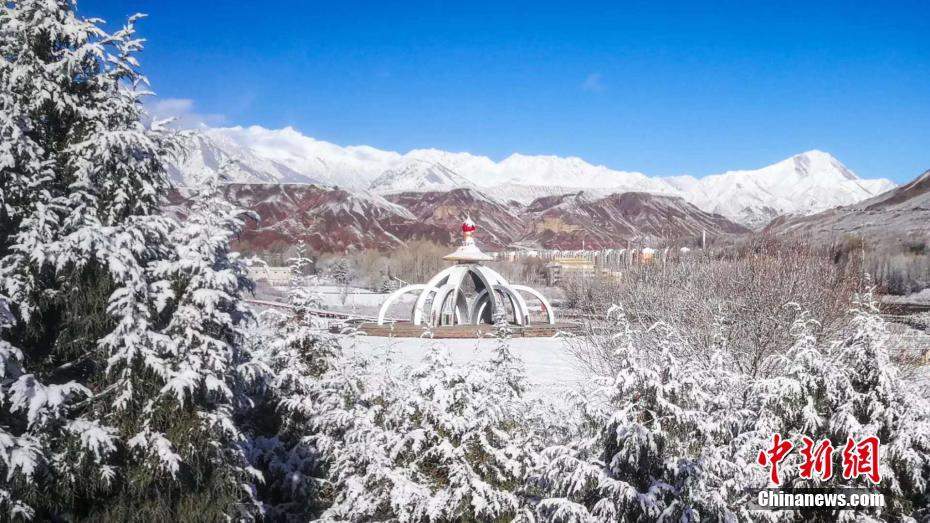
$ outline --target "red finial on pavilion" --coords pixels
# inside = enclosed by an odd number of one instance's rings
[[[461,228],[463,233],[463,245],[473,245],[474,243],[473,234],[476,229],[475,223],[471,220],[470,216],[467,216],[462,224]]]
[[[470,216],[466,216],[461,226],[463,237],[462,245],[454,252],[444,257],[447,260],[453,260],[462,263],[471,263],[492,260],[493,258],[481,252],[476,245],[473,235],[477,228]]]

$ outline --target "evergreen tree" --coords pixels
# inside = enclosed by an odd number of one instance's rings
[[[538,481],[547,495],[538,505],[537,512],[542,520],[566,522],[598,521],[715,520],[736,520],[737,514],[718,493],[726,478],[734,473],[736,465],[726,451],[731,413],[725,391],[732,386],[732,377],[718,366],[708,371],[674,357],[682,341],[661,323],[651,328],[665,330],[659,346],[648,352],[634,345],[635,331],[622,314],[617,317],[620,325],[614,340],[617,353],[623,357],[621,366],[613,380],[603,389],[576,399],[580,426],[588,428],[587,434],[545,449]]]
[[[311,272],[314,262],[308,257],[306,244],[301,239],[297,244],[294,256],[288,260],[292,277],[288,294],[289,302],[300,315],[309,314],[310,310],[321,307],[321,299],[318,293],[313,290],[313,279]]]
[[[507,350],[499,348],[494,359],[488,364],[456,368],[434,343],[421,366],[413,371],[403,388],[373,396],[381,400],[367,402],[374,407],[345,434],[345,445],[335,457],[330,474],[335,490],[335,501],[325,516],[356,521],[376,519],[396,519],[402,521],[490,521],[531,518],[531,501],[525,494],[525,479],[532,460],[532,446],[517,406],[524,385],[518,361]]]
[[[252,460],[265,472],[266,483],[262,488],[262,495],[268,506],[268,517],[306,519],[315,517],[329,504],[332,494],[326,483],[328,462],[340,444],[341,436],[355,420],[354,412],[363,401],[364,390],[361,369],[354,366],[354,362],[345,358],[337,339],[325,331],[311,310],[319,305],[316,296],[310,289],[306,267],[308,261],[300,250],[290,261],[294,276],[289,294],[292,312],[287,314],[266,314],[264,320],[264,338],[272,340],[265,349],[263,358],[274,371],[274,379],[269,385],[263,409],[274,414],[267,417],[252,450]]]
[[[238,261],[228,253],[228,238],[236,224],[228,214],[210,218],[200,209],[184,229],[159,210],[169,187],[163,161],[175,151],[176,139],[156,123],[146,128],[141,104],[144,82],[134,56],[141,48],[132,17],[124,28],[110,35],[98,26],[99,21],[76,16],[73,1],[25,0],[0,4],[0,289],[10,317],[0,334],[4,373],[0,406],[4,461],[8,484],[0,498],[10,510],[43,518],[173,519],[188,511],[232,517],[247,513],[253,500],[234,414],[242,385],[238,375],[258,371],[237,348],[239,326],[246,316],[237,300],[244,284]]]
[[[3,204],[0,221],[0,292],[10,297],[14,324],[3,332],[5,342],[21,350],[24,373],[9,389],[12,394],[1,415],[19,436],[32,438],[41,452],[41,466],[34,474],[14,479],[13,496],[49,514],[82,507],[111,488],[117,469],[105,464],[116,448],[117,420],[105,419],[106,408],[97,399],[126,391],[130,381],[124,372],[130,359],[155,374],[164,369],[157,361],[147,366],[144,345],[154,318],[143,304],[149,293],[144,263],[163,253],[164,240],[171,222],[156,216],[159,199],[168,185],[160,162],[168,147],[166,134],[142,127],[138,71],[133,55],[142,45],[134,36],[134,16],[123,30],[107,35],[91,20],[79,19],[66,2],[27,1],[4,3],[0,8],[0,133],[3,148],[0,157],[0,188]]]
[[[846,327],[834,341],[819,345],[813,334],[815,324],[805,313],[794,327],[797,342],[787,354],[775,357],[777,364],[786,369],[784,375],[760,381],[753,387],[752,394],[757,421],[739,440],[738,450],[741,461],[750,464],[760,450],[771,446],[772,434],[777,433],[794,444],[795,451],[779,466],[782,485],[797,487],[852,487],[875,488],[885,496],[885,506],[854,511],[799,513],[793,516],[799,520],[858,520],[868,515],[878,520],[897,521],[909,518],[920,520],[929,517],[930,495],[930,404],[899,376],[886,348],[888,335],[884,322],[878,314],[877,304],[870,290],[858,295]],[[843,448],[850,438],[859,441],[869,436],[878,436],[880,443],[879,461],[881,480],[877,486],[864,477],[844,478],[841,473]],[[802,440],[805,436],[814,440],[828,439],[833,447],[832,462],[833,477],[826,481],[816,475],[809,479],[800,476]],[[770,481],[764,471],[750,465],[744,468],[739,480],[744,484],[764,486]]]
[[[150,400],[143,412],[142,431],[129,441],[130,449],[162,464],[164,469],[176,472],[185,463],[201,488],[190,489],[191,485],[185,482],[170,483],[161,489],[176,488],[173,498],[191,497],[184,505],[207,519],[255,513],[259,508],[252,484],[262,481],[262,476],[250,467],[247,454],[247,436],[241,428],[242,419],[252,415],[249,393],[256,383],[269,379],[270,369],[255,360],[245,346],[245,331],[254,318],[240,296],[253,288],[239,255],[230,251],[230,242],[242,229],[244,212],[221,197],[219,176],[213,174],[201,179],[188,201],[189,213],[170,235],[170,242],[175,251],[171,257],[153,264],[153,273],[159,293],[156,301],[162,313],[169,312],[167,324],[158,331],[157,341],[168,358],[170,373],[156,397]],[[162,435],[177,435],[169,441]]]
[[[339,258],[332,261],[329,268],[329,273],[335,282],[340,285],[346,286],[350,283],[352,274],[351,273],[351,268],[348,261],[342,258]]]

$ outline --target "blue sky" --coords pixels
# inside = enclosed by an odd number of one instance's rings
[[[651,175],[706,175],[729,169],[759,167],[809,149],[828,150],[863,177],[887,177],[903,183],[930,167],[930,2],[562,2],[274,2],[142,0],[79,0],[79,12],[115,23],[135,12],[149,13],[139,32],[150,41],[140,60],[160,98],[190,100],[183,110],[212,124],[294,127],[310,136],[343,145],[362,144],[399,151],[427,147],[483,154],[498,160],[512,153],[571,155],[619,169],[641,171]]]

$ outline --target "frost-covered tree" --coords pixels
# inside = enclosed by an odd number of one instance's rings
[[[348,285],[351,279],[351,268],[348,261],[343,258],[338,258],[332,261],[328,269],[328,272],[335,282],[341,285]]]
[[[303,278],[309,275],[313,268],[314,262],[308,255],[308,248],[305,242],[301,238],[294,247],[294,255],[287,260],[291,271],[295,278]]]
[[[545,449],[536,481],[547,496],[538,503],[537,516],[547,521],[599,521],[706,520],[747,521],[922,520],[928,517],[927,481],[930,476],[930,412],[927,401],[899,376],[885,349],[887,333],[870,292],[856,298],[857,306],[834,341],[817,341],[818,325],[801,309],[793,313],[799,318],[791,330],[796,342],[788,353],[771,357],[765,367],[779,370],[778,374],[756,379],[726,370],[724,338],[713,337],[714,347],[692,347],[660,324],[652,327],[655,346],[641,346],[642,336],[621,317],[612,342],[621,366],[606,387],[585,391],[574,399],[575,433]],[[758,462],[760,451],[771,448],[775,433],[795,446],[778,467],[782,487],[873,487],[885,495],[886,507],[851,511],[749,511],[746,489],[770,487],[770,470]],[[880,482],[877,486],[864,477],[844,479],[842,457],[845,443],[873,435],[881,439]],[[833,443],[831,479],[801,477],[803,438],[818,442],[824,437]],[[708,364],[675,355],[706,349]]]
[[[809,317],[803,314],[794,327],[795,345],[787,354],[778,357],[775,363],[786,370],[782,375],[759,381],[751,392],[757,419],[752,429],[738,438],[738,454],[742,461],[749,463],[761,449],[771,446],[772,435],[777,432],[794,443],[796,452],[780,466],[781,484],[798,487],[809,486],[865,487],[878,489],[885,497],[886,507],[849,512],[798,514],[797,519],[860,520],[868,515],[881,520],[896,521],[908,518],[922,520],[930,516],[930,403],[908,383],[901,379],[890,359],[886,346],[888,335],[871,290],[858,295],[846,326],[833,342],[817,343]],[[876,487],[866,478],[847,479],[842,476],[842,451],[849,438],[859,441],[867,436],[877,436],[880,441],[880,464],[881,482]],[[810,479],[800,477],[801,449],[804,435],[814,440],[829,439],[834,449],[832,463],[834,474],[830,480],[823,481],[815,475]],[[741,483],[763,486],[768,482],[767,475],[757,467],[746,467],[740,476]]]
[[[638,338],[622,314],[617,314],[619,326],[614,342],[622,366],[604,388],[574,398],[581,433],[577,437],[545,449],[538,480],[546,496],[538,505],[537,512],[541,520],[569,522],[592,521],[657,521],[735,520],[737,513],[718,492],[726,478],[734,472],[736,465],[726,451],[729,429],[741,413],[732,411],[727,401],[729,389],[734,385],[732,377],[718,365],[707,370],[675,357],[683,341],[661,324],[652,327],[666,331],[656,335],[660,345],[645,351],[632,342]]]
[[[65,409],[72,400],[89,396],[91,391],[73,382],[46,387],[23,369],[24,353],[6,340],[0,338],[0,405],[4,406],[0,414],[0,474],[5,479],[0,488],[0,508],[6,519],[30,519],[36,514],[25,494],[33,488],[37,475],[41,474],[47,465],[48,458],[43,436],[46,431],[79,430],[82,423],[65,419]],[[11,328],[14,318],[10,310],[11,303],[7,298],[0,296],[0,334]],[[112,451],[108,434],[104,433],[99,452]]]
[[[305,519],[317,516],[329,503],[332,493],[326,480],[328,462],[341,443],[342,435],[355,421],[355,413],[365,403],[362,365],[345,356],[336,337],[325,331],[324,326],[313,314],[313,309],[318,307],[318,298],[310,287],[310,277],[305,270],[308,260],[299,249],[298,254],[290,260],[294,277],[289,293],[290,313],[268,313],[263,317],[264,340],[270,340],[263,349],[263,360],[274,370],[274,379],[270,382],[262,408],[268,414],[263,421],[263,428],[252,449],[252,461],[265,472],[266,481],[261,490],[270,517]]]
[[[109,34],[99,27],[100,21],[76,16],[73,1],[25,0],[0,4],[0,295],[8,296],[9,320],[0,333],[5,368],[0,406],[6,472],[5,507],[41,518],[173,519],[189,509],[215,516],[240,516],[251,497],[229,409],[236,392],[236,370],[244,370],[235,349],[240,272],[225,246],[227,216],[210,223],[219,237],[209,240],[160,213],[169,185],[163,162],[175,149],[176,139],[156,123],[146,125],[140,97],[146,94],[135,56],[142,46],[134,31],[135,16],[120,30]]]
[[[321,307],[321,299],[319,293],[314,290],[315,277],[311,276],[311,271],[315,262],[308,256],[306,244],[301,240],[296,246],[294,256],[288,259],[289,266],[292,277],[289,288],[288,297],[290,303],[301,315],[308,314],[310,309]]]
[[[250,391],[256,383],[267,379],[271,371],[260,362],[254,361],[244,342],[246,328],[254,320],[241,295],[252,288],[243,261],[230,248],[230,242],[242,229],[244,212],[221,197],[219,176],[213,174],[199,180],[189,199],[187,217],[173,230],[169,239],[174,251],[172,256],[153,264],[152,271],[158,291],[156,302],[160,312],[168,315],[167,324],[157,332],[156,342],[168,361],[169,372],[158,394],[146,404],[141,417],[142,431],[129,441],[130,450],[157,463],[153,470],[176,474],[182,471],[197,477],[200,488],[192,490],[186,482],[169,482],[160,489],[176,489],[172,497],[190,497],[185,506],[209,519],[253,514],[259,509],[254,484],[263,479],[250,465],[247,454],[247,435],[242,431],[240,418],[251,416]]]
[[[345,434],[345,445],[336,455],[331,470],[335,499],[325,517],[358,521],[392,519],[403,521],[494,521],[529,518],[531,502],[526,490],[527,471],[532,463],[533,442],[518,406],[524,386],[521,363],[508,351],[505,340],[499,346],[492,360],[484,365],[454,366],[438,345],[433,344],[420,367],[412,371],[403,389],[372,396],[383,401],[369,401],[374,408]]]
[[[170,220],[158,217],[158,202],[169,185],[160,161],[170,148],[166,134],[141,126],[140,77],[133,55],[142,45],[134,35],[133,17],[123,29],[108,35],[94,21],[76,17],[69,2],[25,1],[0,5],[0,188],[3,209],[0,218],[0,292],[10,297],[14,324],[2,333],[5,341],[21,350],[24,375],[16,383],[22,387],[3,408],[17,434],[31,434],[43,458],[39,469],[29,478],[14,478],[14,494],[46,514],[77,510],[113,487],[117,469],[105,464],[116,449],[117,420],[104,418],[110,407],[97,399],[126,392],[129,383],[124,372],[130,360],[145,368],[145,344],[155,319],[145,303],[150,292],[144,264],[163,253]],[[164,367],[154,362],[147,371],[159,373]]]

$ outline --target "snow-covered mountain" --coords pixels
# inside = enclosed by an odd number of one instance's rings
[[[185,147],[168,167],[169,173],[172,178],[183,185],[194,185],[200,177],[207,173],[216,172],[225,164],[226,168],[225,173],[231,182],[256,183],[319,183],[319,180],[290,168],[284,164],[260,155],[252,149],[229,139],[225,134],[210,130],[192,134],[184,141]]]
[[[217,169],[223,159],[234,159],[240,167],[232,169],[232,182],[295,183],[316,183],[356,190],[367,189],[371,181],[389,169],[398,166],[405,158],[400,154],[365,146],[340,146],[308,137],[289,127],[275,131],[257,126],[246,127],[209,128],[193,131],[188,154],[179,159],[170,169],[175,180],[183,184],[193,182],[203,169]]]
[[[239,206],[254,212],[258,219],[248,219],[236,242],[237,247],[247,252],[278,251],[302,240],[315,252],[342,252],[361,249],[398,249],[415,240],[426,240],[441,244],[453,244],[458,241],[462,217],[470,214],[478,225],[477,240],[482,247],[491,250],[500,250],[514,245],[563,249],[624,247],[629,244],[662,246],[695,244],[704,232],[718,239],[745,233],[747,229],[721,216],[704,212],[679,197],[631,192],[598,197],[582,192],[540,198],[527,205],[501,203],[474,189],[462,188],[440,191],[395,193],[384,197],[360,191],[352,191],[309,184],[231,183],[224,187],[224,196]],[[171,193],[172,212],[183,217],[186,211],[186,190]]]
[[[383,194],[450,190],[456,188],[477,188],[500,202],[516,201],[525,205],[540,197],[568,194],[582,190],[593,196],[605,196],[616,193],[641,192],[681,197],[706,212],[719,214],[750,227],[760,228],[777,216],[788,214],[810,214],[868,199],[896,186],[887,179],[862,180],[830,154],[820,151],[809,151],[759,169],[730,171],[701,178],[683,176],[663,178],[591,164],[577,157],[537,156],[514,154],[499,162],[484,156],[430,149],[417,149],[404,154],[363,146],[341,146],[308,137],[291,128],[274,130],[253,126],[246,127],[212,128],[196,131],[187,156],[171,167],[173,177],[181,183],[189,183],[205,170],[215,169],[227,159],[237,160],[231,174],[234,182],[293,183],[317,183],[355,191],[368,190]]]
[[[244,229],[237,240],[238,245],[251,251],[266,251],[293,245],[301,239],[315,252],[343,252],[354,249],[393,249],[403,247],[407,241],[421,239],[442,243],[450,242],[452,231],[424,223],[402,206],[392,203],[377,195],[312,185],[265,183],[244,184],[234,183],[225,186],[225,197],[259,216],[258,220],[247,220]],[[177,195],[177,207],[184,209],[183,195]]]
[[[545,247],[567,249],[624,247],[628,241],[649,245],[667,245],[671,242],[697,242],[703,231],[716,237],[745,233],[749,230],[722,216],[705,212],[679,197],[638,192],[615,193],[604,197],[598,197],[582,192],[573,194],[553,196],[538,199],[527,206],[523,214],[529,230],[528,236],[536,243]]]
[[[522,207],[513,207],[501,203],[474,189],[459,188],[453,190],[422,192],[410,192],[387,195],[386,199],[409,210],[422,223],[436,226],[450,232],[450,242],[458,239],[463,216],[474,216],[479,226],[475,237],[483,247],[495,249],[505,248],[514,242],[523,238],[525,226]]]
[[[760,169],[732,171],[699,179],[688,176],[669,178],[665,180],[679,190],[686,199],[705,211],[721,214],[735,221],[754,227],[763,226],[779,215],[792,214],[811,214],[835,207],[852,204],[879,194],[895,187],[894,183],[886,179],[862,180],[838,160],[829,154],[821,151],[812,150]]]
[[[766,231],[775,234],[793,234],[816,238],[824,242],[829,242],[851,236],[860,238],[873,245],[890,245],[898,248],[909,243],[920,245],[926,242],[930,235],[930,171],[926,171],[911,182],[867,200],[806,216],[783,216],[773,221],[766,227]]]
[[[386,171],[370,183],[370,189],[378,193],[385,194],[414,191],[422,192],[427,191],[446,191],[461,188],[476,188],[473,183],[441,163],[437,163],[424,159],[411,158],[405,160],[399,165]]]

